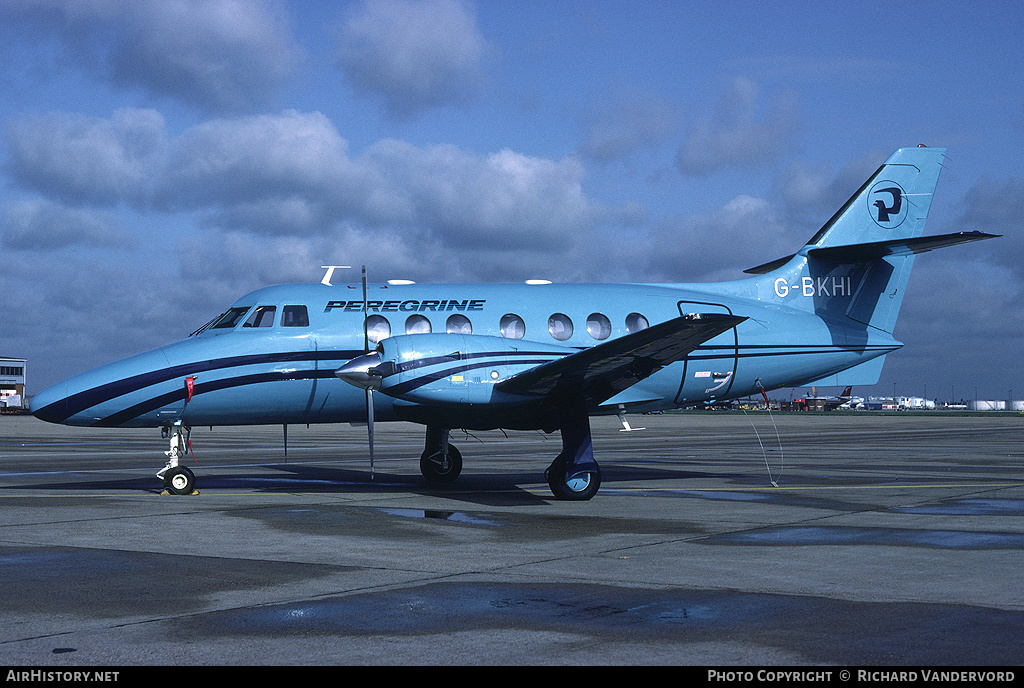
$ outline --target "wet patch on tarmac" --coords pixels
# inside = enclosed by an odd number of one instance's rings
[[[221,611],[166,622],[164,627],[171,639],[324,636],[352,637],[449,635],[477,630],[532,631],[567,633],[641,644],[646,642],[679,643],[737,642],[785,650],[805,658],[807,662],[866,664],[1017,664],[1024,660],[1024,647],[1018,641],[1024,626],[1024,612],[941,604],[855,602],[816,597],[734,592],[628,588],[603,585],[470,583],[438,583],[421,586],[240,610]],[[963,628],[987,639],[985,645],[968,648],[960,640]],[[441,640],[434,656],[424,656],[424,662],[441,661],[447,653]]]
[[[973,550],[1009,550],[1024,549],[1024,534],[1009,532],[995,532],[893,528],[807,526],[779,526],[746,531],[727,533],[694,540],[694,544],[764,546],[891,546]]]
[[[486,517],[457,511],[392,508],[380,508],[383,513],[404,518],[421,519],[432,519],[451,522],[491,527],[500,527],[508,524],[490,516]]]
[[[970,499],[958,499],[920,506],[893,508],[892,512],[910,514],[947,515],[983,515],[1006,516],[1024,516],[1024,500],[988,498],[989,499],[972,498]]]
[[[365,537],[380,541],[391,539],[410,540],[459,538],[462,529],[471,529],[474,537],[488,536],[505,541],[550,541],[570,538],[574,539],[612,534],[641,535],[650,534],[688,537],[707,534],[688,521],[664,519],[610,518],[606,517],[526,512],[489,512],[485,511],[325,505],[318,505],[314,508],[273,507],[227,510],[226,515],[257,520],[266,527],[279,531],[301,534],[343,534],[347,537]]]
[[[667,490],[663,492],[671,495],[711,501],[760,503],[780,506],[822,510],[839,513],[860,512],[874,510],[876,505],[863,502],[855,502],[817,497],[789,489],[784,484],[777,488],[769,486],[762,489],[740,490]]]
[[[210,557],[185,556],[131,551],[77,548],[0,546],[0,578],[10,594],[0,595],[0,612],[87,616],[106,618],[148,613],[197,611],[207,608],[209,599],[221,592],[256,589],[315,578],[354,568],[341,566],[267,561],[255,565],[252,561]],[[157,581],[177,581],[181,584],[159,585]]]

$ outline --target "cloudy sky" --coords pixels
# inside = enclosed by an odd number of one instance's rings
[[[742,277],[742,270],[792,252],[804,243],[895,148],[923,143],[949,149],[926,233],[981,230],[1005,237],[920,257],[895,335],[908,345],[889,359],[878,386],[857,392],[964,398],[1024,398],[1021,368],[1024,260],[1024,89],[1021,20],[1002,3],[811,3],[554,1],[358,0],[331,3],[248,0],[0,0],[0,199],[1,311],[0,354],[29,358],[29,394],[70,374],[185,336],[249,290],[285,281],[319,282],[322,264],[367,264],[372,276],[420,281],[712,281]]]

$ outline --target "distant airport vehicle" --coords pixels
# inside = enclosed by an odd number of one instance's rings
[[[803,385],[864,385],[876,383],[886,355],[902,346],[892,335],[916,253],[994,236],[977,232],[922,237],[945,149],[918,147],[897,150],[797,253],[746,271],[757,276],[718,284],[368,284],[364,267],[362,281],[336,284],[333,266],[320,284],[280,285],[253,291],[187,339],[72,377],[35,395],[30,409],[39,419],[76,426],[161,428],[169,443],[167,465],[156,474],[171,493],[192,494],[196,476],[180,462],[189,451],[191,426],[367,422],[370,466],[375,422],[409,421],[426,426],[420,470],[428,481],[452,482],[462,470],[462,455],[448,440],[451,429],[509,429],[561,431],[562,450],[544,473],[551,490],[558,499],[587,500],[598,492],[602,475],[593,453],[589,416],[698,406]]]

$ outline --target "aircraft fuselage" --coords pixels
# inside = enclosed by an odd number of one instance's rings
[[[369,285],[365,310],[374,336],[427,332],[483,335],[527,347],[532,342],[568,352],[584,349],[653,324],[691,313],[729,313],[750,319],[705,343],[684,360],[669,365],[603,404],[595,413],[660,410],[750,395],[815,379],[892,351],[900,345],[886,334],[827,322],[815,314],[760,300],[760,295],[736,296],[726,284],[713,291],[681,285],[590,284],[498,285]],[[298,284],[269,287],[244,296],[233,305],[242,312],[231,326],[209,327],[194,336],[68,379],[66,389],[50,388],[64,400],[51,409],[43,398],[33,404],[39,417],[71,425],[139,427],[167,426],[179,421],[189,426],[216,425],[361,422],[366,416],[364,393],[334,376],[343,363],[364,353],[364,302],[359,285]],[[493,367],[483,366],[448,380],[452,386],[491,386],[505,377],[495,377]],[[374,410],[378,421],[407,419],[410,407],[378,394]],[[288,307],[304,307],[309,325],[284,325],[284,313]],[[476,414],[467,414],[468,427],[517,427],[499,417],[481,422]],[[267,315],[256,321],[257,308]]]

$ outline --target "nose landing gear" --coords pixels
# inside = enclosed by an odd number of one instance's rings
[[[180,464],[180,459],[190,452],[190,427],[181,425],[180,422],[171,427],[165,426],[161,428],[161,436],[165,439],[169,439],[169,449],[164,453],[168,458],[168,464],[155,475],[163,482],[165,489],[162,494],[187,495],[195,495],[199,494],[195,487],[196,480],[193,472],[188,468]]]

